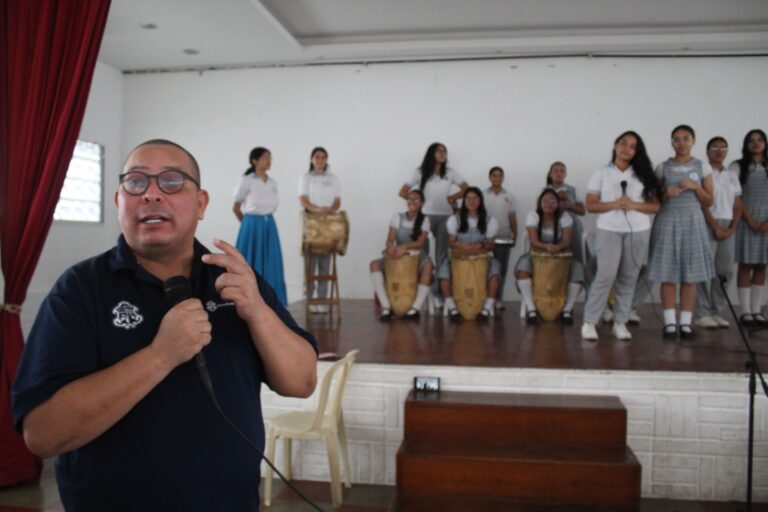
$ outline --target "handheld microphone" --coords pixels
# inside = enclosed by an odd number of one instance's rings
[[[623,196],[626,195],[626,191],[627,187],[628,184],[626,180],[622,180],[620,183],[621,188],[622,190],[622,194]]]
[[[180,275],[169,278],[163,282],[163,287],[166,299],[174,305],[193,297],[191,286],[187,277]],[[204,356],[202,350],[196,354],[194,359],[204,387],[207,393],[217,409],[219,408]]]

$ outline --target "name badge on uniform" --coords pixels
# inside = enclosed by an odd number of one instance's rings
[[[698,174],[696,172],[692,172],[688,174],[689,179],[690,179],[695,182],[699,182],[700,179]]]

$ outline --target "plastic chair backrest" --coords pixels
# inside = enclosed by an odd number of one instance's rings
[[[341,359],[328,369],[323,378],[321,385],[317,409],[312,423],[311,430],[319,430],[322,424],[323,419],[327,414],[337,422],[342,411],[341,404],[346,383],[351,367],[359,350],[356,349],[349,352]]]

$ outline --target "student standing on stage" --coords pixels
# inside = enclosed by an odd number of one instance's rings
[[[484,204],[482,192],[476,187],[468,187],[464,193],[461,209],[459,214],[451,216],[447,222],[448,242],[453,255],[472,255],[485,253],[493,249],[494,241],[498,228],[496,219],[487,214]],[[487,277],[488,283],[486,300],[482,310],[476,318],[480,321],[485,321],[489,319],[493,311],[495,299],[499,288],[500,263],[494,258],[490,258]],[[452,321],[457,321],[461,318],[452,295],[451,286],[451,269],[450,258],[446,257],[437,272],[437,277],[440,281],[440,287],[445,299],[445,305]]]
[[[659,210],[659,186],[642,139],[635,131],[626,131],[615,140],[611,163],[593,174],[587,185],[586,206],[589,213],[598,213],[595,252],[597,260],[597,272],[591,286],[585,307],[584,322],[581,331],[581,338],[594,341],[598,339],[596,325],[606,305],[611,288],[616,282],[615,293],[613,335],[620,340],[630,340],[631,336],[626,325],[639,272],[647,257],[651,226],[650,216]]]
[[[554,254],[564,252],[569,250],[573,233],[573,220],[571,216],[566,214],[560,210],[559,205],[560,201],[558,193],[552,188],[545,188],[537,200],[537,209],[529,212],[526,219],[526,227],[532,249],[545,253]],[[515,268],[515,273],[519,289],[527,308],[527,324],[533,324],[538,323],[539,318],[534,301],[532,287],[533,266],[530,253],[526,253],[519,258]],[[569,285],[565,304],[561,314],[561,319],[564,323],[569,325],[573,323],[573,309],[576,298],[581,290],[584,279],[583,265],[576,258],[572,258],[568,278]]]
[[[707,227],[702,208],[711,206],[713,190],[712,170],[710,165],[692,156],[690,151],[695,143],[695,132],[689,125],[678,125],[672,132],[671,137],[675,155],[657,167],[656,172],[663,191],[662,205],[653,225],[648,271],[648,280],[661,283],[661,296],[664,318],[663,335],[665,339],[677,339],[678,331],[675,305],[676,285],[680,284],[680,299],[681,307],[679,333],[680,339],[692,339],[696,337],[692,325],[692,318],[696,295],[696,283],[708,282],[715,277],[713,260]]]
[[[299,182],[299,197],[301,206],[307,211],[315,213],[334,213],[339,210],[341,203],[340,195],[341,191],[340,182],[337,176],[329,170],[327,151],[321,147],[317,147],[312,150],[309,172],[301,175]],[[327,275],[330,269],[331,255],[311,255],[310,270],[311,275]],[[307,285],[307,298],[311,298],[316,289],[318,298],[327,298],[328,281],[321,281],[317,287],[315,281],[310,281]],[[324,305],[310,306],[310,312],[317,313],[328,313],[328,307]]]
[[[511,240],[511,244],[494,244],[493,255],[501,263],[501,280],[495,304],[497,310],[503,310],[502,298],[507,274],[510,253],[517,239],[517,229],[516,202],[514,196],[501,186],[504,180],[504,172],[501,167],[495,166],[489,172],[489,179],[492,185],[485,190],[484,197],[488,214],[496,219],[498,226],[497,238]]]
[[[407,203],[409,208],[406,212],[394,214],[390,222],[386,246],[386,253],[389,258],[397,259],[403,256],[410,250],[419,250],[418,281],[417,295],[412,306],[406,313],[403,318],[409,320],[415,320],[419,318],[422,305],[428,294],[433,279],[432,275],[434,267],[428,254],[428,235],[431,221],[420,211],[424,201],[423,193],[418,188],[409,192]],[[386,321],[394,319],[386,290],[383,271],[384,267],[384,258],[370,262],[371,278],[382,308],[379,320]]]
[[[241,223],[236,243],[236,247],[256,272],[262,275],[272,287],[283,305],[287,305],[287,300],[282,255],[278,231],[273,216],[279,202],[277,182],[266,174],[271,166],[271,152],[265,148],[257,147],[252,150],[249,157],[251,165],[246,171],[234,193],[234,202],[233,210],[237,218]]]
[[[706,328],[727,328],[731,324],[721,315],[726,311],[727,303],[718,278],[723,276],[729,283],[733,276],[735,241],[734,234],[741,218],[741,187],[737,171],[727,169],[724,165],[728,149],[727,141],[722,137],[714,137],[707,143],[707,153],[710,165],[713,170],[713,205],[709,208],[702,208],[709,230],[709,240],[714,259],[716,277],[710,281],[698,284],[694,323],[698,326]]]
[[[423,192],[425,199],[423,210],[424,214],[428,216],[435,241],[435,264],[439,267],[447,256],[448,246],[448,237],[446,229],[446,223],[449,217],[453,214],[452,203],[463,195],[468,185],[458,172],[448,166],[447,151],[445,145],[436,142],[429,146],[420,167],[415,170],[410,179],[400,188],[399,196],[407,200],[409,191],[416,186]],[[459,191],[451,195],[449,191],[453,183],[460,187]]]
[[[736,230],[736,261],[738,265],[737,285],[742,312],[740,320],[743,325],[767,325],[768,321],[761,313],[766,264],[768,263],[768,154],[766,142],[766,135],[764,131],[757,129],[749,131],[744,139],[741,158],[730,165],[729,169],[738,172],[743,191],[742,202],[742,221]]]
[[[575,259],[584,265],[584,255],[582,239],[583,229],[581,221],[578,216],[584,216],[586,211],[584,204],[578,199],[575,187],[566,183],[567,169],[563,162],[558,161],[551,164],[547,179],[548,184],[557,192],[560,199],[559,209],[569,214],[573,221],[573,234],[570,249]]]

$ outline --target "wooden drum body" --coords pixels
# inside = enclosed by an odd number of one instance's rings
[[[533,290],[533,297],[538,312],[542,319],[549,321],[557,319],[565,304],[572,255],[571,251],[554,254],[531,251]]]
[[[459,312],[464,319],[470,321],[475,319],[482,309],[487,295],[487,277],[489,265],[489,255],[485,253],[473,255],[451,255],[451,280],[452,292]]]
[[[417,294],[418,282],[418,271],[420,255],[419,251],[410,251],[399,258],[394,259],[384,255],[384,267],[386,291],[390,302],[393,313],[397,316],[403,316],[412,306]]]
[[[302,249],[302,255],[313,254],[330,254],[335,252],[340,255],[345,254],[349,238],[349,224],[345,210],[329,214],[321,213],[315,213],[304,211],[303,216]]]

